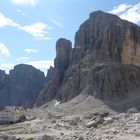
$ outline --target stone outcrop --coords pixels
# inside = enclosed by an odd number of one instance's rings
[[[46,86],[47,86],[53,75],[55,71],[54,67],[50,66],[50,68],[48,70],[45,81]]]
[[[119,62],[125,64],[139,64],[138,60],[140,59],[140,50],[139,52],[140,46],[140,27],[134,24],[127,21],[123,20],[118,17],[114,15],[108,14],[101,11],[97,11],[90,14],[90,16],[88,20],[82,24],[76,34],[75,39],[75,47],[78,48],[84,48],[84,53],[89,48],[93,48],[94,55],[96,63],[97,62],[101,62],[112,61]]]
[[[8,102],[7,103],[9,95],[8,93],[10,92],[8,92],[9,90],[8,77],[8,76],[5,72],[5,71],[0,70],[0,105],[6,105]]]
[[[64,74],[67,69],[69,65],[70,56],[72,48],[71,46],[71,42],[69,40],[63,39],[62,38],[60,39],[56,42],[56,57],[54,61],[55,69],[57,69],[57,70],[59,74],[59,78],[60,82],[63,80]]]
[[[57,97],[58,96],[57,93],[59,90],[65,74],[65,72],[67,69],[70,63],[69,60],[71,53],[72,50],[71,43],[69,40],[63,39],[62,38],[58,40],[56,44],[56,57],[54,61],[54,68],[51,67],[48,71],[47,78],[47,83],[46,88],[42,91],[41,92],[39,97],[39,101],[41,98],[41,104],[44,104],[49,101]],[[40,100],[39,102],[37,101],[38,103],[36,104],[40,104]],[[44,94],[45,93],[47,94]]]
[[[130,22],[121,19],[117,16],[100,11],[97,11],[90,14],[89,19],[84,22],[76,33],[75,38],[75,43],[74,48],[71,48],[71,42],[64,39],[58,40],[56,44],[57,55],[55,60],[54,73],[49,79],[49,83],[42,92],[39,96],[36,105],[41,105],[55,98],[63,102],[67,101],[75,97],[80,94],[89,94],[101,99],[106,100],[115,101],[115,102],[131,98],[135,96],[139,96],[140,78],[140,67],[139,69],[140,61],[140,27]]]
[[[15,106],[19,106],[32,107],[34,104],[39,94],[39,93],[44,86],[45,78],[44,73],[39,70],[38,70],[32,66],[28,65],[21,64],[16,66],[15,66],[13,70],[10,70],[9,74],[7,76],[4,71],[0,71],[0,78],[1,76],[0,85],[0,106],[10,105]]]

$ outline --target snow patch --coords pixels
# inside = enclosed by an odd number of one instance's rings
[[[60,101],[55,100],[55,104],[54,105],[56,106],[60,104]]]

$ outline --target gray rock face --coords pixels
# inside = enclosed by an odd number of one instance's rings
[[[140,68],[135,66],[130,65],[126,65],[114,63],[112,64],[98,64],[94,65],[89,68],[82,68],[76,69],[76,71],[70,78],[69,76],[64,79],[66,82],[62,87],[59,93],[62,97],[62,101],[67,101],[73,98],[81,93],[86,93],[94,96],[98,98],[108,100],[115,101],[119,101],[139,95],[140,77]]]
[[[54,74],[55,70],[54,67],[50,66],[50,68],[48,70],[45,82],[46,86],[47,86],[49,82],[52,78]]]
[[[63,102],[67,101],[75,97],[80,94],[89,94],[101,99],[113,101],[117,102],[121,100],[132,98],[139,95],[140,79],[140,68],[138,67],[140,64],[140,27],[130,22],[121,19],[117,16],[100,11],[97,11],[90,14],[89,19],[84,22],[76,33],[75,38],[75,45],[73,49],[71,49],[71,43],[65,39],[61,39],[57,41],[56,45],[57,55],[55,61],[54,73],[49,83],[39,97],[36,104],[41,105],[49,101],[54,98],[58,99]]]
[[[58,40],[56,44],[56,57],[54,61],[54,68],[51,67],[48,71],[47,77],[48,81],[48,83],[46,87],[40,94],[36,104],[39,105],[45,104],[47,102],[55,98],[58,98],[56,97],[60,95],[57,95],[57,93],[59,90],[65,74],[65,72],[67,69],[70,63],[71,62],[69,62],[72,49],[71,44],[71,42],[69,40],[63,39],[62,38]]]
[[[69,58],[71,54],[72,47],[71,46],[71,42],[69,40],[63,39],[62,38],[60,39],[56,42],[56,55],[57,55],[54,61],[55,69],[57,69],[59,72],[59,76],[60,82],[63,80],[64,74],[69,65]]]
[[[9,91],[8,93],[9,89],[8,78],[8,76],[4,71],[0,70],[0,105],[4,105],[7,104],[7,101],[9,97]]]
[[[34,104],[38,96],[40,91],[44,86],[45,78],[44,73],[40,71],[29,65],[20,64],[20,65],[15,66],[13,70],[10,71],[9,75],[6,75],[5,72],[1,71],[0,72],[0,78],[1,76],[0,85],[0,104],[1,106],[10,105],[19,106],[32,107]]]
[[[94,58],[93,60],[97,62],[102,62],[111,61],[120,62],[124,64],[139,64],[139,58],[140,50],[139,52],[140,44],[140,27],[132,23],[125,21],[121,19],[117,16],[106,13],[101,11],[98,11],[96,12],[91,13],[89,19],[82,24],[76,34],[75,39],[75,48],[80,48],[84,51],[84,55],[87,50],[92,48],[94,54]]]
[[[45,135],[43,136],[36,139],[37,140],[57,140],[52,136]]]

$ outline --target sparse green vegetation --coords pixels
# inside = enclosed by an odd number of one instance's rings
[[[28,138],[30,139],[26,139],[29,140],[33,140],[33,138]]]
[[[49,112],[47,112],[48,118],[51,119],[53,118],[53,115]]]

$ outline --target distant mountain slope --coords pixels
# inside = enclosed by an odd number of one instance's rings
[[[75,97],[80,94],[84,93],[92,95],[99,99],[103,99],[117,102],[126,99],[132,98],[140,94],[140,68],[138,67],[140,64],[140,27],[130,22],[120,19],[118,16],[106,13],[102,11],[97,11],[90,14],[89,19],[84,22],[76,33],[75,38],[75,45],[73,49],[71,46],[71,41],[64,39],[59,39],[56,44],[56,57],[54,61],[55,66],[49,70],[50,76],[48,73],[48,83],[45,88],[40,94],[36,104],[38,106],[42,105],[49,101],[53,99],[57,99],[63,102],[67,101]]]
[[[40,91],[44,86],[45,78],[44,73],[39,70],[38,70],[32,66],[28,65],[21,64],[16,66],[15,65],[14,69],[10,71],[9,75],[5,74],[5,72],[1,70],[0,71],[0,106],[10,105],[19,106],[32,107],[34,104],[38,96]]]

